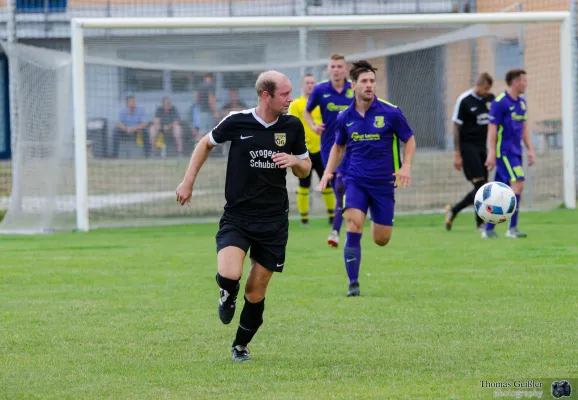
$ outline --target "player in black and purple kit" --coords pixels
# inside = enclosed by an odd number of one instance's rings
[[[394,215],[394,192],[396,187],[409,187],[411,164],[415,152],[416,144],[412,130],[402,112],[398,107],[376,97],[375,92],[376,82],[375,69],[366,61],[360,61],[353,64],[350,74],[355,95],[355,101],[337,117],[336,137],[324,175],[319,184],[319,189],[323,190],[331,179],[346,151],[348,155],[347,173],[344,178],[345,186],[344,215],[347,231],[344,249],[344,259],[349,282],[349,290],[346,296],[359,296],[360,292],[358,279],[361,259],[360,242],[367,212],[371,211],[373,241],[380,246],[385,246],[391,238]],[[403,163],[400,154],[400,141],[404,142]]]
[[[346,78],[346,68],[345,59],[342,54],[335,53],[330,56],[330,61],[328,65],[328,71],[330,75],[330,80],[321,82],[315,86],[308,99],[304,116],[307,122],[315,132],[321,136],[321,156],[325,167],[328,161],[330,152],[335,140],[335,127],[337,115],[352,103],[354,96],[350,83]],[[342,223],[342,214],[344,189],[343,178],[347,162],[347,156],[336,172],[335,178],[331,183],[335,194],[336,202],[332,231],[327,241],[332,247],[338,247],[339,241],[339,233]],[[322,123],[315,125],[311,113],[319,105],[322,117]]]
[[[490,107],[490,123],[488,129],[488,155],[485,166],[490,170],[496,167],[495,180],[509,185],[516,195],[517,207],[510,221],[506,236],[512,238],[518,238],[527,237],[525,233],[520,232],[517,228],[520,199],[524,188],[525,177],[522,157],[523,153],[521,144],[522,140],[528,152],[528,165],[534,165],[535,153],[531,141],[530,133],[527,126],[527,102],[520,96],[525,92],[527,85],[526,72],[521,69],[514,69],[507,72],[505,79],[508,86],[507,90],[496,97]],[[498,237],[494,229],[496,225],[488,223],[482,233],[482,238],[494,238]]]

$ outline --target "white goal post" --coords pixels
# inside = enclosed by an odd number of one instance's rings
[[[89,231],[87,156],[87,134],[84,31],[88,30],[109,29],[119,30],[134,29],[175,29],[256,28],[370,27],[440,25],[503,24],[560,23],[561,72],[561,104],[563,151],[563,201],[565,206],[572,209],[576,208],[576,188],[574,155],[575,149],[574,142],[575,78],[573,74],[574,50],[571,23],[571,14],[567,12],[513,12],[509,13],[438,14],[380,15],[356,16],[310,16],[276,17],[187,18],[75,18],[71,20],[71,42],[75,152],[76,209],[76,223],[78,231]]]

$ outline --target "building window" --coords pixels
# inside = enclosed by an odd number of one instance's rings
[[[125,75],[126,87],[128,92],[154,92],[163,91],[163,79],[164,79],[162,70],[148,70],[127,68],[125,71]]]
[[[16,12],[21,13],[33,13],[56,12],[62,12],[66,11],[67,4],[67,0],[16,0]]]
[[[515,68],[523,68],[524,64],[523,56],[520,51],[518,40],[512,40],[505,42],[496,42],[495,51],[495,75],[496,79],[504,79],[508,70]]]
[[[166,89],[174,93],[183,93],[192,92],[198,84],[199,85],[202,81],[205,73],[199,72],[175,71],[170,71],[170,77],[171,87]]]

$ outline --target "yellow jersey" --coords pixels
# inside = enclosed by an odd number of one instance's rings
[[[313,154],[320,152],[320,136],[310,128],[304,117],[304,113],[306,108],[307,100],[306,96],[301,96],[291,102],[288,113],[292,115],[298,117],[301,121],[304,127],[306,144],[309,152]],[[312,117],[316,125],[322,122],[321,113],[319,107],[317,107],[312,111]]]

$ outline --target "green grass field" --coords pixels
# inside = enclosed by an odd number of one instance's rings
[[[53,399],[423,399],[492,398],[492,389],[480,389],[479,381],[578,377],[577,320],[578,212],[559,210],[546,213],[521,214],[521,226],[530,238],[513,240],[502,237],[495,241],[483,241],[473,229],[473,215],[463,214],[449,234],[442,228],[440,215],[397,217],[392,241],[386,248],[375,247],[368,234],[364,235],[360,298],[344,298],[347,288],[341,248],[337,250],[324,246],[328,228],[320,219],[307,228],[292,224],[285,272],[274,276],[266,299],[265,322],[250,346],[253,362],[235,365],[230,359],[230,348],[240,311],[230,326],[221,325],[217,315],[216,257],[214,239],[217,224],[139,229],[99,230],[84,234],[58,234],[42,236],[0,237],[0,398]]]

